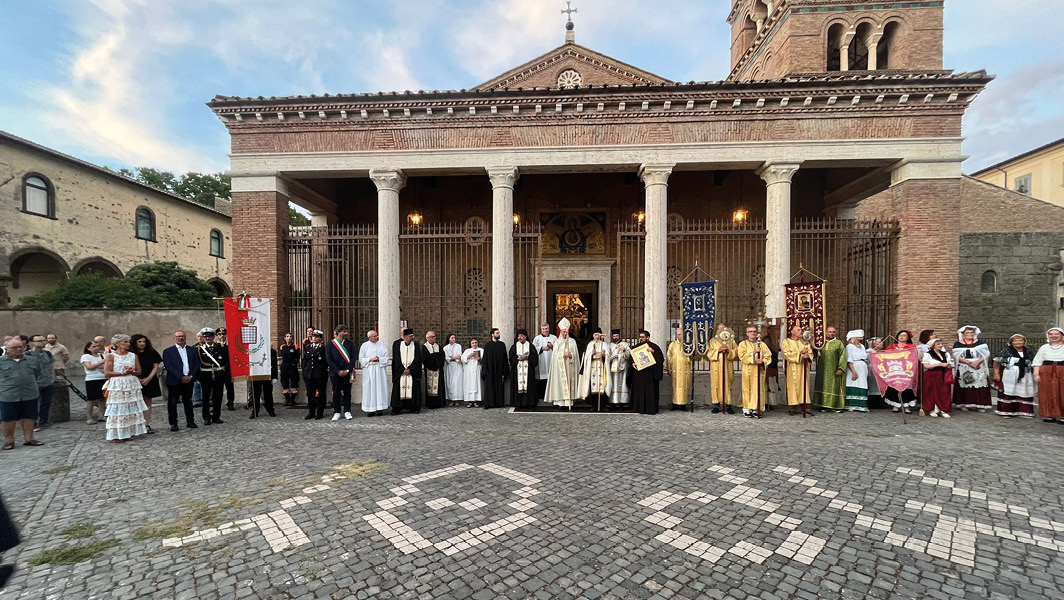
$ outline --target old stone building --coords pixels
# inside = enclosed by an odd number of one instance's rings
[[[958,73],[942,69],[942,2],[861,3],[842,0],[737,0],[728,18],[733,27],[732,71],[725,81],[678,83],[577,44],[574,24],[567,23],[565,44],[473,88],[456,91],[414,91],[273,98],[217,97],[208,104],[231,133],[236,286],[275,299],[276,323],[296,329],[347,323],[362,331],[379,323],[384,339],[395,337],[401,322],[468,338],[497,325],[510,340],[514,330],[567,315],[579,319],[580,329],[620,327],[628,338],[645,325],[659,341],[679,316],[678,283],[695,272],[718,280],[718,319],[736,327],[764,310],[773,319],[784,315],[783,286],[801,266],[827,280],[829,320],[883,335],[901,326],[953,331],[961,314],[963,236],[1038,230],[1056,234],[1064,230],[1060,208],[991,193],[990,205],[1007,209],[1008,219],[992,220],[962,175],[962,116],[992,78],[984,72]],[[288,230],[289,201],[312,211],[314,227]],[[1034,321],[1056,318],[1055,307],[1047,301]]]
[[[231,222],[227,203],[214,209],[156,189],[127,177],[4,132],[0,134],[0,307],[18,304],[18,299],[52,287],[69,276],[85,273],[121,276],[137,264],[153,261],[175,261],[183,267],[192,269],[226,296],[232,290],[231,255]]]

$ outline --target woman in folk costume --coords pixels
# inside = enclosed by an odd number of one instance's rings
[[[956,385],[954,389],[953,405],[963,410],[976,409],[983,413],[992,406],[992,402],[989,384],[991,353],[986,343],[977,338],[982,332],[977,326],[967,325],[957,331],[959,339],[953,346],[953,355],[956,361]]]
[[[559,336],[557,341],[554,345],[545,396],[545,401],[553,404],[557,407],[572,407],[574,400],[578,397],[580,354],[576,341],[569,336],[570,322],[566,317],[559,322]]]
[[[476,338],[471,338],[470,347],[462,354],[461,361],[464,365],[462,377],[463,385],[463,399],[468,407],[480,406],[481,398],[481,362],[483,358],[483,351]]]
[[[951,395],[951,389],[953,385],[953,360],[941,339],[935,338],[929,340],[929,349],[923,356],[921,360],[924,369],[923,373],[921,395],[922,403],[921,416],[950,418],[952,408]]]
[[[861,330],[853,330],[846,334],[847,344],[846,349],[847,371],[845,379],[846,392],[845,401],[845,410],[856,412],[868,412],[868,373],[869,355],[863,344],[865,332]]]
[[[145,434],[147,430],[144,415],[147,407],[143,400],[142,387],[139,377],[141,370],[137,355],[131,352],[130,335],[118,334],[111,339],[113,351],[107,354],[104,361],[103,372],[108,379],[105,387],[107,391],[106,424],[106,439],[114,444],[131,440],[136,436]]]
[[[917,396],[912,386],[900,393],[895,389],[888,386],[884,393],[884,401],[891,406],[893,412],[900,412],[903,408],[906,414],[910,414],[912,409],[917,406]],[[916,348],[912,341],[912,335],[910,331],[906,330],[900,330],[896,336],[896,342],[887,347],[886,352],[910,350]]]
[[[461,345],[457,343],[456,335],[452,334],[448,337],[448,343],[443,349],[446,361],[444,378],[446,389],[446,398],[450,406],[457,406],[462,399],[464,386],[463,377],[463,351]]]
[[[1064,330],[1059,327],[1053,327],[1046,332],[1048,342],[1038,350],[1033,362],[1035,382],[1039,389],[1039,412],[1045,422],[1053,422],[1064,423]]]
[[[999,395],[996,413],[1006,418],[1019,417],[1034,417],[1036,388],[1033,375],[1033,364],[1035,353],[1026,346],[1026,337],[1020,334],[1016,334],[1010,337],[1009,346],[1002,350],[994,360],[994,383],[999,391]]]
[[[808,341],[802,338],[803,330],[801,326],[796,324],[790,328],[788,337],[782,341],[782,350],[786,365],[786,380],[787,400],[790,414],[796,414],[803,411],[799,407],[809,403],[809,367],[812,361],[812,350]]]

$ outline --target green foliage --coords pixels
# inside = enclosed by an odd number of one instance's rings
[[[299,212],[294,208],[290,207],[289,214],[290,212],[290,217],[289,224],[292,226],[310,226],[311,222],[309,218]]]
[[[179,267],[176,262],[155,262],[136,266],[130,270],[125,278],[114,278],[91,274],[76,276],[62,283],[58,287],[21,299],[19,306],[26,309],[61,310],[103,308],[120,309],[159,307],[192,308],[215,307],[213,287],[198,277],[195,271]]]
[[[216,292],[211,285],[200,279],[194,270],[181,268],[176,261],[157,261],[134,266],[127,274],[126,279],[155,294],[158,298],[156,306],[189,307],[211,307],[215,305],[213,298]]]
[[[72,565],[96,558],[109,549],[118,545],[118,541],[112,539],[91,542],[79,545],[73,545],[63,544],[54,548],[41,551],[29,560],[30,566],[38,566],[43,564],[60,565]]]
[[[98,525],[86,522],[70,526],[63,530],[60,534],[73,539],[81,539],[88,538],[95,534],[99,527]]]
[[[188,172],[180,176],[176,175],[172,172],[159,170],[149,167],[139,167],[134,171],[127,169],[121,169],[119,173],[161,190],[169,192],[207,206],[214,206],[216,197],[229,199],[231,191],[231,181],[229,176],[221,173],[216,174],[192,172]]]

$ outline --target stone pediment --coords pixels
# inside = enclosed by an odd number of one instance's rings
[[[556,88],[592,86],[642,85],[674,83],[669,80],[576,44],[568,43],[477,86],[479,91],[492,91],[505,89]]]

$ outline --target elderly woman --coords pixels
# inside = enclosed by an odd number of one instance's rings
[[[1055,422],[1064,423],[1064,330],[1059,327],[1053,327],[1046,332],[1048,342],[1039,349],[1033,361],[1035,382],[1039,389],[1039,412],[1045,422]]]
[[[142,384],[140,379],[141,369],[137,355],[131,351],[130,335],[118,334],[111,339],[112,352],[106,355],[103,368],[104,375],[108,378],[105,387],[107,391],[106,418],[106,439],[114,444],[132,440],[135,436],[147,433],[144,413],[148,409],[143,399]]]
[[[852,330],[846,334],[847,340],[846,353],[847,363],[845,409],[849,411],[860,412],[868,412],[868,371],[869,356],[862,343],[865,335],[864,330]]]
[[[921,362],[924,369],[922,381],[921,397],[922,401],[921,416],[950,418],[952,408],[950,389],[953,384],[953,366],[952,359],[942,340],[936,338],[932,338],[927,352],[923,355]]]
[[[884,401],[891,406],[893,412],[898,412],[902,410],[907,414],[911,413],[912,408],[916,407],[917,403],[917,398],[916,393],[912,387],[906,389],[899,394],[898,390],[889,387],[884,393]],[[912,335],[910,331],[906,330],[900,330],[895,337],[897,341],[888,347],[887,351],[910,350],[916,347],[912,340]]]
[[[967,325],[957,331],[959,339],[953,346],[953,355],[956,361],[956,385],[954,389],[953,405],[964,410],[978,410],[985,413],[992,405],[989,380],[991,353],[986,343],[977,338],[982,332],[977,326]]]
[[[1006,418],[1021,417],[1032,418],[1034,414],[1036,388],[1033,375],[1034,352],[1027,348],[1025,335],[1016,334],[1010,337],[1009,346],[1002,350],[994,360],[994,383],[999,391],[996,413]]]
[[[883,402],[882,393],[874,373],[869,368],[867,381],[868,391],[868,408],[883,408]],[[870,361],[873,354],[884,350],[884,345],[882,339],[877,337],[868,338],[869,347],[867,351]]]

